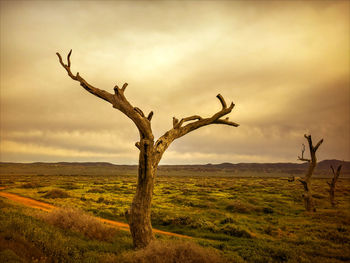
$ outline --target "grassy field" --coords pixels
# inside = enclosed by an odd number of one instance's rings
[[[337,206],[332,208],[328,199],[328,186],[325,179],[314,179],[313,184],[314,198],[317,204],[317,211],[313,213],[305,213],[302,198],[303,188],[299,182],[289,182],[284,178],[242,178],[226,176],[222,177],[214,176],[158,176],[155,187],[152,214],[152,221],[154,228],[191,236],[194,242],[203,247],[216,249],[230,262],[350,262],[350,179],[340,179],[337,184],[336,195]],[[114,238],[108,241],[95,240],[78,233],[48,223],[30,209],[21,207],[1,198],[0,245],[0,258],[12,258],[22,262],[20,258],[28,261],[29,256],[43,262],[122,262],[120,256],[132,252],[131,237],[127,232],[117,231]],[[6,191],[46,202],[63,207],[75,207],[100,217],[126,222],[124,214],[129,207],[136,187],[136,175],[22,175],[16,174],[0,176],[1,186],[7,186]],[[20,251],[35,251],[36,255],[19,255],[17,247],[26,247]],[[13,247],[7,244],[13,241]]]

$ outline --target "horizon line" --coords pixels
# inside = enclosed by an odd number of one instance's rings
[[[86,163],[103,164],[117,165],[124,166],[138,166],[138,164],[122,164],[100,161],[95,162],[91,161],[59,161],[47,162],[43,161],[25,162],[16,162],[0,161],[0,164],[35,164],[39,163],[46,164],[57,164],[61,163],[82,164]],[[208,163],[186,164],[159,164],[159,166],[185,166],[206,165],[211,165],[230,164],[234,164],[232,165],[239,164],[282,164],[280,163],[287,164],[303,164],[308,162],[282,162],[278,161],[276,162],[241,162],[235,163],[231,162],[213,163]],[[350,160],[329,159],[325,159],[317,162],[318,163],[325,161],[333,161],[346,162],[350,162]]]

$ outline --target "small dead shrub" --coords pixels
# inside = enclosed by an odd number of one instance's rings
[[[264,233],[271,236],[275,236],[277,232],[277,229],[274,227],[270,225],[267,226],[263,228]]]
[[[69,182],[67,183],[66,183],[60,186],[59,187],[66,190],[71,190],[80,189],[80,187],[76,184]]]
[[[24,184],[20,187],[23,188],[37,188],[42,186],[36,182],[29,182]]]
[[[318,199],[323,199],[328,198],[326,196],[322,195],[315,193],[317,194],[312,194],[312,197]]]
[[[252,204],[247,203],[243,203],[240,201],[235,201],[233,202],[232,202],[226,206],[226,210],[231,212],[246,213],[248,214],[254,212],[258,212],[262,210],[258,207]]]
[[[224,219],[220,221],[221,224],[234,223],[235,223],[235,220],[231,217],[225,217]]]
[[[263,211],[262,209],[263,213],[267,214],[271,214],[275,212],[274,211],[273,209],[269,207],[265,207],[264,209],[263,207]]]
[[[251,233],[244,229],[242,229],[233,225],[229,224],[228,224],[221,228],[221,232],[231,236],[239,237],[252,238],[252,237]]]
[[[192,218],[188,216],[179,216],[172,218],[166,217],[162,220],[162,224],[165,225],[169,225],[186,226],[191,225],[193,222]]]
[[[99,197],[97,201],[95,202],[100,203],[104,202],[104,198],[103,197]]]
[[[42,215],[43,219],[47,222],[55,226],[72,231],[81,233],[87,237],[91,239],[95,239],[103,241],[111,241],[117,232],[117,230],[104,224],[96,218],[80,210],[71,208],[60,208],[52,211],[52,212]]]
[[[62,190],[58,189],[54,189],[49,191],[42,197],[47,198],[53,198],[51,199],[60,198],[67,198],[71,196],[66,192]]]
[[[105,190],[101,188],[92,188],[88,190],[87,193],[105,193]]]
[[[194,243],[190,242],[171,242],[154,241],[150,245],[143,249],[133,252],[125,254],[122,262],[133,263],[221,263],[226,262],[220,254],[213,249],[204,248]]]

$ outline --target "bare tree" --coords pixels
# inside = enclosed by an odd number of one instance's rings
[[[297,179],[303,184],[304,188],[304,193],[303,195],[305,207],[307,211],[315,211],[315,206],[312,198],[311,183],[311,178],[313,174],[315,168],[317,164],[316,152],[321,144],[323,143],[323,139],[320,140],[316,145],[317,146],[313,146],[311,135],[306,135],[305,133],[304,137],[307,139],[309,147],[310,155],[311,158],[309,159],[304,158],[305,146],[306,145],[302,144],[302,153],[301,157],[299,156],[298,155],[298,160],[308,162],[309,164],[308,170],[304,178],[305,179]]]
[[[114,86],[114,95],[108,92],[97,88],[88,83],[85,79],[80,76],[78,71],[75,76],[70,69],[71,63],[70,58],[72,49],[67,56],[67,64],[64,64],[60,54],[56,53],[61,64],[73,80],[78,81],[83,88],[92,94],[112,104],[114,108],[120,111],[133,121],[139,132],[140,140],[134,144],[139,150],[139,157],[137,187],[128,216],[127,215],[134,246],[138,248],[145,247],[149,244],[154,237],[152,232],[151,219],[151,203],[154,185],[154,181],[157,168],[163,154],[173,141],[201,127],[213,124],[221,124],[238,127],[237,123],[230,121],[227,116],[224,120],[222,117],[230,113],[235,106],[232,102],[228,107],[223,97],[219,93],[217,96],[223,108],[210,117],[205,118],[195,115],[183,118],[180,120],[173,118],[173,127],[157,140],[155,142],[151,126],[151,121],[153,114],[152,110],[147,116],[140,108],[133,106],[126,98],[124,94],[128,84],[126,82],[121,88]]]
[[[333,175],[333,177],[331,182],[327,182],[327,183],[330,187],[329,191],[330,197],[330,201],[332,206],[334,207],[336,203],[335,203],[334,199],[335,187],[337,181],[340,175],[340,170],[341,172],[342,165],[339,165],[337,169],[337,171],[336,172],[331,164],[331,168]]]

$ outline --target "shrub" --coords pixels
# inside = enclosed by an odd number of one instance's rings
[[[11,206],[6,202],[4,202],[1,198],[0,200],[0,208],[6,208]]]
[[[186,226],[191,225],[193,222],[192,218],[188,216],[177,216],[179,217],[171,218],[167,217],[163,219],[163,225],[169,225]]]
[[[312,194],[312,197],[318,199],[323,199],[327,197],[323,195],[322,195],[315,193],[317,194]]]
[[[2,261],[3,262],[19,263],[23,263],[25,261],[18,256],[13,251],[9,249],[5,249],[0,252],[0,258]]]
[[[245,213],[249,214],[249,213],[261,211],[262,210],[258,207],[254,205],[247,203],[243,203],[239,201],[234,201],[236,202],[232,202],[226,206],[226,210],[232,212]]]
[[[106,191],[100,188],[92,188],[88,190],[87,193],[103,193]]]
[[[128,253],[124,255],[123,262],[132,263],[220,263],[225,261],[221,255],[213,249],[207,249],[200,246],[194,243],[190,242],[169,242],[154,241],[150,245],[143,249],[134,252]]]
[[[29,182],[24,184],[20,187],[23,188],[37,188],[42,186],[36,182]]]
[[[97,201],[95,202],[100,203],[101,203],[105,200],[104,199],[103,197],[99,197]]]
[[[263,230],[265,234],[272,236],[276,235],[277,232],[276,228],[270,225],[269,225],[265,227],[264,226]]]
[[[49,191],[42,197],[47,198],[67,198],[71,196],[66,192],[62,190],[58,189],[54,189]]]
[[[66,183],[58,187],[65,189],[66,190],[72,190],[79,189],[81,188],[77,185],[73,183],[69,182],[67,183]]]
[[[221,224],[234,223],[235,223],[235,220],[231,217],[227,217],[220,221]]]
[[[252,236],[247,230],[243,229],[241,229],[233,225],[229,224],[228,224],[221,228],[221,232],[231,236],[239,237],[252,238]]]
[[[37,247],[33,246],[33,243],[17,233],[14,233],[15,229],[6,229],[4,234],[0,236],[0,262],[23,263],[27,262],[40,261],[37,259],[45,259],[42,253]]]
[[[49,223],[58,227],[69,230],[81,233],[91,239],[95,239],[105,241],[111,241],[115,235],[117,230],[106,225],[96,218],[80,210],[71,208],[61,208],[53,210],[52,212],[43,215],[44,220]]]
[[[265,207],[264,209],[263,207],[263,212],[266,214],[270,214],[274,213],[274,210],[273,209],[269,207]]]

